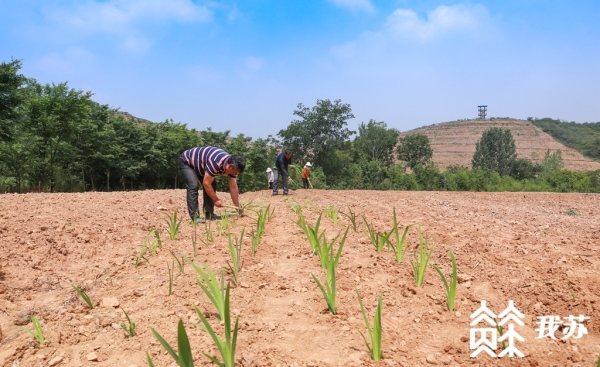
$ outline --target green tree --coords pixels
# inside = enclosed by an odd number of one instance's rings
[[[417,164],[420,164],[424,166],[429,162],[432,157],[433,151],[432,151],[428,137],[422,134],[412,134],[399,138],[400,143],[397,148],[398,159],[405,162],[408,167],[414,169]]]
[[[202,138],[201,146],[212,146],[217,147],[223,149],[226,147],[228,138],[231,130],[227,130],[223,132],[214,132],[210,126],[205,130],[199,132]]]
[[[499,173],[502,176],[510,174],[513,163],[516,158],[516,147],[515,142],[509,129],[491,128],[484,131],[481,138],[476,144],[476,150],[472,159],[472,169],[475,170],[479,168],[489,169]]]
[[[27,115],[26,124],[28,129],[37,139],[37,152],[40,163],[40,170],[37,178],[43,185],[47,185],[52,193],[57,183],[55,179],[58,172],[62,170],[62,164],[68,162],[76,157],[76,150],[71,143],[79,124],[88,118],[90,106],[91,92],[78,91],[68,88],[67,83],[39,85],[35,80],[30,80],[28,88],[29,92],[25,110]]]
[[[14,60],[9,63],[4,62],[0,63],[0,141],[5,141],[10,139],[15,131],[13,131],[19,115],[18,108],[22,104],[23,100],[20,89],[24,84],[26,80],[24,76],[18,73],[22,66],[20,60]]]
[[[295,161],[301,161],[310,160],[313,164],[322,168],[328,180],[335,175],[339,175],[339,167],[335,159],[335,151],[344,148],[344,143],[356,132],[347,129],[347,120],[354,118],[350,104],[343,104],[340,99],[333,102],[329,100],[317,100],[316,106],[309,108],[300,103],[293,113],[301,119],[293,120],[287,128],[279,131],[278,135],[282,138],[283,145],[292,150]]]
[[[510,176],[517,180],[532,179],[536,177],[540,173],[542,169],[541,165],[533,162],[528,159],[524,158],[516,158],[512,163],[510,172]]]
[[[243,134],[239,134],[238,136],[232,139],[225,149],[229,154],[242,156],[246,162],[246,167],[244,172],[238,175],[238,185],[240,192],[264,190],[268,185],[266,173],[266,169],[273,166],[277,152],[276,147],[278,142],[270,136],[265,139],[260,138],[254,141]],[[224,180],[222,187],[220,185],[219,189],[228,190],[227,184]]]
[[[553,152],[550,151],[550,149],[547,149],[544,159],[541,164],[541,172],[542,176],[547,176],[563,169],[564,167],[564,162],[562,158],[562,151],[559,149]]]
[[[361,154],[368,157],[371,160],[379,161],[384,166],[388,167],[393,164],[394,156],[394,148],[398,141],[399,131],[395,129],[387,129],[386,122],[380,122],[370,119],[366,125],[363,121],[358,128],[358,136],[354,139],[354,144]]]

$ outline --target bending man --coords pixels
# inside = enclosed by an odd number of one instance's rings
[[[205,147],[198,147],[187,150],[182,153],[178,162],[181,171],[187,188],[187,203],[189,214],[192,219],[196,218],[202,223],[202,218],[199,213],[198,194],[200,181],[202,182],[203,196],[203,207],[204,217],[209,220],[218,220],[222,218],[214,213],[214,206],[223,207],[223,202],[217,197],[216,190],[216,186],[215,176],[228,175],[228,182],[231,198],[235,206],[239,208],[239,192],[236,179],[238,174],[243,172],[245,168],[245,160],[239,156],[233,156],[218,148],[210,146]]]

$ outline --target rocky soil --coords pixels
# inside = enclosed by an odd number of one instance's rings
[[[252,257],[250,234],[255,227],[255,213],[247,209],[245,217],[231,217],[229,230],[234,238],[245,228],[239,284],[231,287],[231,313],[240,319],[236,361],[241,366],[595,366],[600,353],[600,194],[500,193],[296,190],[289,196],[271,197],[267,190],[242,194],[242,202],[275,210]],[[146,351],[158,366],[176,366],[149,328],[153,327],[177,350],[177,322],[182,319],[189,336],[196,367],[213,365],[202,353],[219,354],[210,336],[193,324],[201,322],[193,306],[208,316],[208,320],[221,334],[222,328],[214,308],[196,282],[197,274],[188,263],[181,273],[174,257],[186,256],[215,270],[227,266],[229,255],[227,235],[219,235],[219,221],[197,228],[198,239],[206,239],[207,229],[215,238],[206,246],[199,243],[194,257],[192,225],[184,220],[175,240],[170,240],[164,219],[175,212],[186,213],[183,189],[135,192],[0,195],[0,366],[147,366]],[[366,233],[363,218],[378,231],[390,231],[395,207],[401,227],[418,222],[433,248],[430,264],[438,265],[447,277],[452,273],[448,248],[456,255],[459,282],[454,313],[447,310],[443,283],[434,269],[428,267],[422,287],[415,286],[410,262],[418,244],[416,226],[409,230],[410,249],[401,264],[387,248],[378,253]],[[483,352],[470,358],[470,316],[481,306],[482,299],[498,315],[512,302],[523,315],[524,326],[514,328],[525,340],[514,344],[525,356],[492,358]],[[301,229],[294,223],[297,218],[298,207],[311,226],[322,212],[321,226],[329,240],[351,226],[337,270],[337,315],[332,315],[311,274],[323,280],[326,276]],[[382,294],[383,361],[373,363],[359,332],[366,332],[355,289],[359,289],[372,324],[378,297]],[[538,338],[538,316],[558,316],[562,320],[570,315],[590,317],[583,323],[588,333],[565,338],[561,327],[553,336]],[[135,265],[145,239],[152,227],[158,228],[163,246]],[[21,328],[32,329],[31,316],[39,318],[47,341],[41,345]],[[358,229],[355,233],[349,219],[341,213],[336,225],[324,212],[331,206],[346,214],[356,213]],[[124,310],[137,325],[135,336],[126,338],[120,324],[126,322]],[[71,286],[83,287],[96,307],[90,310]],[[173,269],[172,292],[169,296],[169,268]]]

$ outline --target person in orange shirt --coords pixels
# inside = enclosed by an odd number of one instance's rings
[[[309,188],[309,184],[310,168],[312,166],[310,162],[307,162],[304,167],[301,176],[303,181],[303,185],[304,189],[308,189]]]

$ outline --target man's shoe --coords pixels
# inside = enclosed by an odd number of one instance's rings
[[[214,213],[206,213],[206,219],[209,220],[221,220],[221,216],[217,215],[213,212]]]
[[[273,193],[272,196],[276,196],[279,194],[277,193]]]

